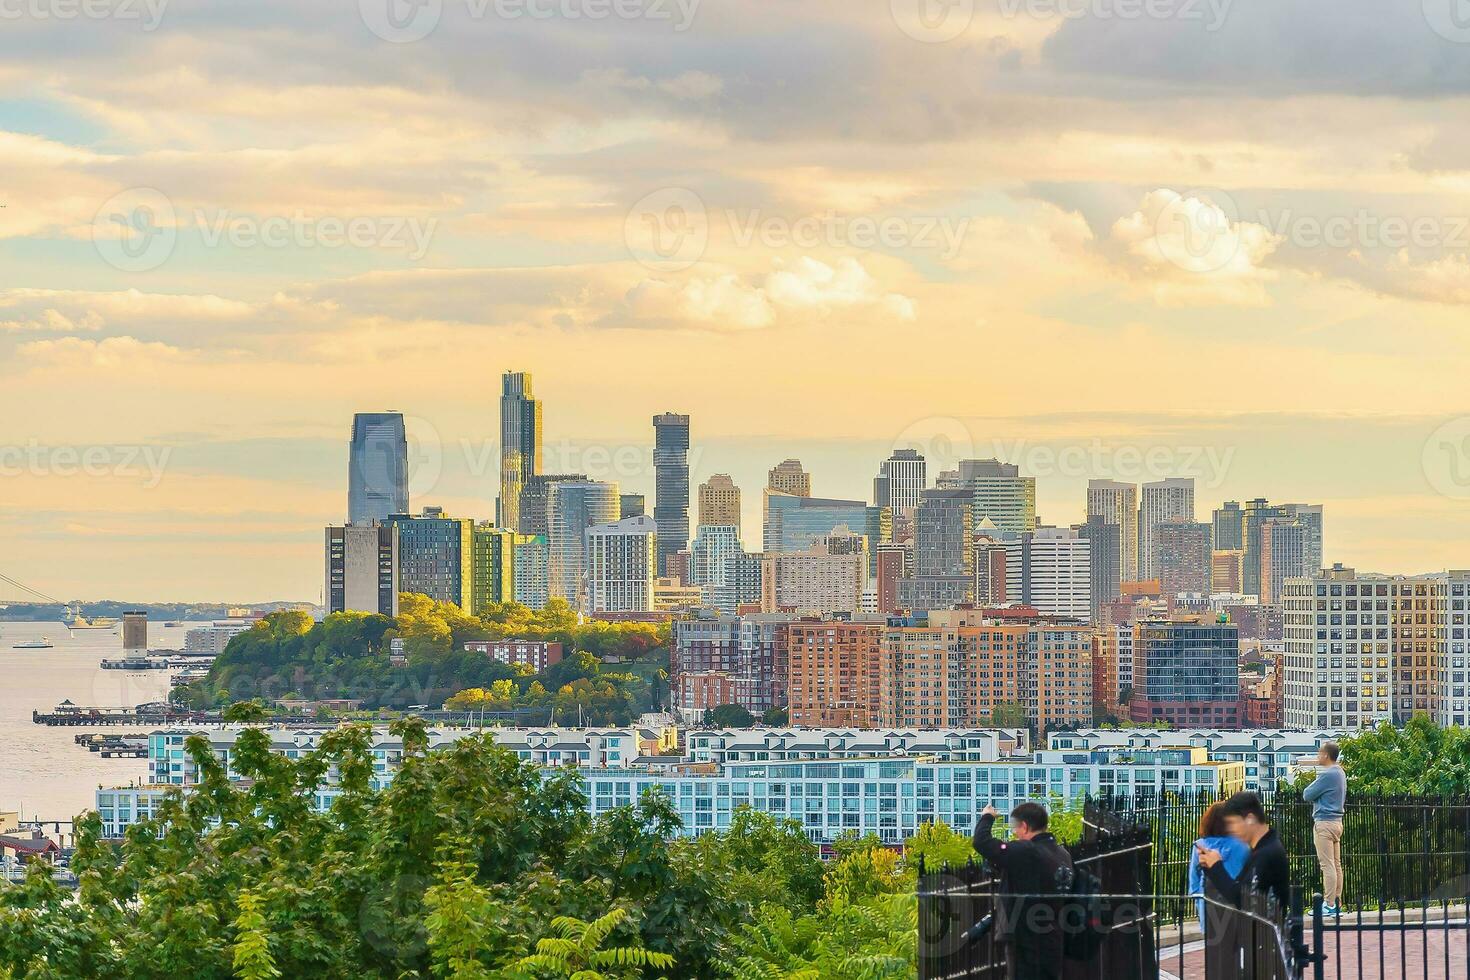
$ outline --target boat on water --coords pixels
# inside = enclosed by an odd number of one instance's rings
[[[108,630],[115,629],[119,623],[119,619],[107,617],[100,617],[93,619],[89,619],[82,615],[80,608],[72,606],[66,606],[61,623],[70,630]]]
[[[176,628],[183,627],[184,623],[181,621],[168,621],[163,624],[167,628]]]
[[[102,669],[135,671],[133,670],[147,670],[168,669],[168,663],[166,659],[143,656],[127,656],[119,659],[104,659],[99,663]]]
[[[43,636],[38,639],[28,640],[23,641],[13,644],[13,649],[31,650],[32,649],[52,649],[54,646],[47,637]]]

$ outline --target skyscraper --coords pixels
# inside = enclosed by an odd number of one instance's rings
[[[514,593],[515,601],[531,609],[539,611],[546,606],[549,596],[549,547],[547,536],[543,534],[533,535],[520,534],[516,536],[513,549],[514,578]]]
[[[800,461],[795,459],[787,459],[768,472],[768,490],[803,497],[811,497],[812,487],[810,475],[804,470]]]
[[[565,482],[574,483],[589,481],[587,474],[568,474],[539,474],[529,477],[521,488],[519,499],[519,533],[533,535],[546,535],[549,531],[548,510],[551,484]]]
[[[581,482],[557,482],[549,484],[548,513],[548,590],[550,597],[561,597],[575,608],[582,609],[585,592],[584,575],[586,568],[586,532],[589,527],[617,522],[620,508],[619,486],[614,483],[585,481]]]
[[[926,458],[915,449],[897,449],[881,464],[879,473],[874,482],[874,504],[880,507],[889,506],[895,514],[911,512],[919,506],[920,494],[927,488]]]
[[[688,415],[666,413],[654,417],[655,441],[654,459],[655,471],[655,502],[653,517],[657,527],[658,575],[666,575],[669,556],[688,548],[689,540],[689,476],[690,420]]]
[[[1138,488],[1135,484],[1106,480],[1090,480],[1087,487],[1087,516],[1098,516],[1103,523],[1117,525],[1119,529],[1119,581],[1136,581],[1138,577]]]
[[[715,474],[699,487],[698,495],[697,526],[726,526],[735,528],[738,536],[741,525],[741,492],[728,474]]]
[[[1073,528],[1041,527],[1006,542],[1007,600],[1033,606],[1044,615],[1063,616],[1085,621],[1092,616],[1091,589],[1091,542]]]
[[[1179,520],[1195,521],[1195,488],[1193,478],[1171,478],[1143,485],[1138,520],[1139,576],[1142,581],[1158,578],[1159,572],[1154,535],[1155,530],[1159,525]]]
[[[957,470],[940,480],[940,486],[962,486],[970,490],[972,495],[972,519],[975,533],[981,533],[980,523],[989,519],[1001,534],[1021,534],[1036,530],[1036,487],[1034,477],[1020,476],[1018,466],[993,459],[960,461]]]
[[[355,524],[386,520],[390,515],[407,513],[409,506],[409,496],[407,486],[407,451],[406,430],[403,416],[395,412],[380,413],[357,413],[354,418],[349,464],[349,482],[348,521]]]
[[[1104,605],[1116,601],[1120,596],[1122,553],[1121,541],[1124,525],[1115,524],[1102,514],[1090,513],[1086,522],[1076,527],[1077,533],[1089,542],[1091,578],[1091,620],[1095,625],[1102,622],[1101,610]]]
[[[542,403],[533,397],[532,378],[530,372],[506,372],[503,376],[500,407],[501,419],[501,468],[500,495],[497,505],[497,522],[500,527],[515,531],[525,531],[520,525],[520,505],[521,491],[528,479],[540,473],[543,465],[542,450]]]
[[[761,557],[745,553],[737,527],[729,525],[700,524],[690,550],[689,583],[701,588],[701,604],[724,613],[734,614],[742,603],[758,603],[761,598]]]

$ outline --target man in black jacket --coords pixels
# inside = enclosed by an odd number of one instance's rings
[[[1248,885],[1276,899],[1286,930],[1286,939],[1300,958],[1307,953],[1302,936],[1302,924],[1290,902],[1290,871],[1287,852],[1269,823],[1261,799],[1254,793],[1241,791],[1224,802],[1227,830],[1252,849],[1237,878],[1230,878],[1218,851],[1199,845],[1199,860],[1205,874],[1225,900],[1244,909]],[[1227,924],[1218,937],[1212,936],[1206,954],[1206,976],[1213,980],[1217,977],[1248,980],[1255,975],[1251,951],[1259,939],[1247,920],[1237,917],[1235,921]]]
[[[1049,819],[1045,808],[1032,802],[1018,805],[1010,815],[1012,838],[1004,843],[993,836],[993,825],[998,814],[992,805],[985,807],[974,831],[973,844],[976,851],[1000,873],[1000,888],[1004,896],[998,903],[998,938],[1007,945],[1011,980],[1061,980],[1064,960],[1064,938],[1060,921],[1062,897],[1070,893],[1073,873],[1071,856],[1047,830]],[[1058,896],[1049,900],[1018,896]]]
[[[1221,863],[1222,858],[1218,851],[1199,846],[1199,861],[1208,877],[1226,899],[1238,907],[1242,905],[1244,888],[1254,881],[1258,890],[1274,895],[1285,915],[1289,909],[1289,864],[1287,854],[1276,833],[1270,826],[1261,800],[1255,793],[1241,792],[1230,797],[1224,804],[1227,828],[1231,834],[1252,849],[1237,878],[1232,879]]]

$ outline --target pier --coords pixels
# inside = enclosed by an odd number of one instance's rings
[[[66,701],[49,712],[33,709],[32,716],[33,723],[54,727],[61,726],[79,727],[84,726],[124,726],[139,727],[175,724],[183,722],[201,722],[206,719],[203,713],[175,709],[171,705],[160,703],[140,705],[134,708],[124,707],[88,707],[78,706]]]

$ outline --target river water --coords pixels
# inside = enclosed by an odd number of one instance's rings
[[[146,759],[106,759],[75,744],[74,735],[94,730],[119,735],[133,730],[116,727],[48,727],[31,722],[32,710],[48,711],[66,698],[79,705],[103,707],[129,706],[168,697],[168,670],[131,671],[101,670],[100,659],[122,656],[120,629],[69,632],[61,623],[0,622],[0,665],[5,669],[0,684],[0,811],[21,811],[24,818],[67,820],[92,805],[98,785],[120,785],[145,779]],[[149,622],[150,649],[182,649],[187,627],[166,627],[160,622]],[[45,636],[55,647],[45,650],[16,650],[13,644]]]

